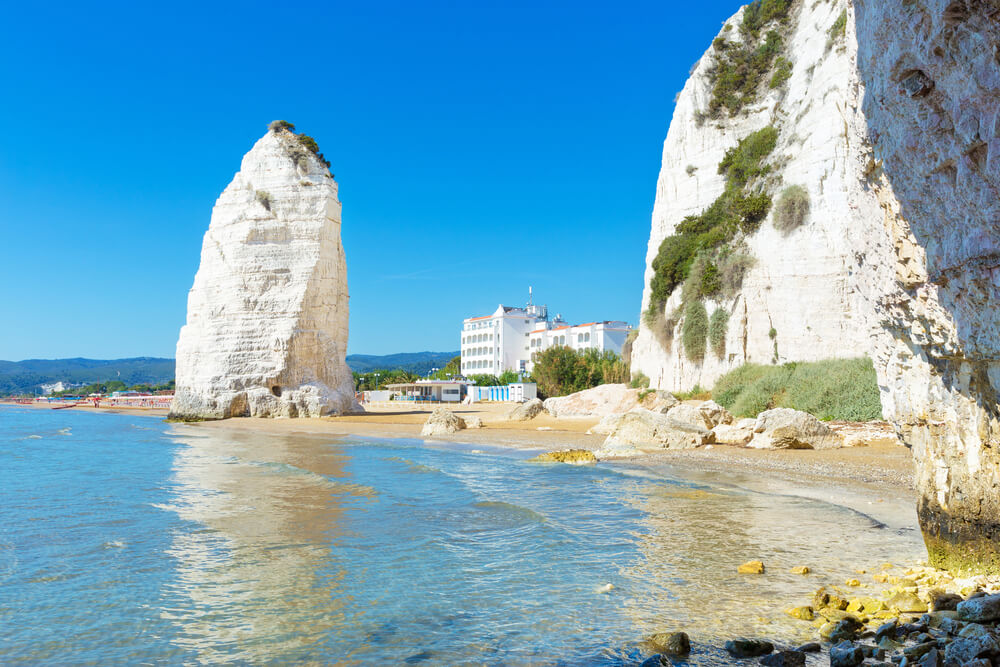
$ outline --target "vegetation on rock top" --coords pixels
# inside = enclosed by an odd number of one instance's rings
[[[314,155],[329,169],[331,165],[330,161],[326,159],[320,150],[318,144],[314,138],[305,134],[300,134],[295,132],[296,128],[294,124],[284,120],[274,120],[269,125],[269,131],[277,133],[283,131],[287,131],[295,135],[300,145]]]

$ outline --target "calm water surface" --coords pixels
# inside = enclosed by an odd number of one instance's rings
[[[627,467],[543,465],[526,462],[530,454],[397,439],[286,437],[172,425],[144,417],[0,407],[0,664],[53,663],[272,663],[472,665],[629,665],[649,654],[639,640],[656,630],[685,629],[697,645],[689,664],[726,664],[715,646],[734,635],[761,633],[788,642],[811,637],[809,625],[783,618],[780,612],[820,582],[844,580],[859,565],[923,557],[919,534],[910,528],[887,527],[858,512],[814,500],[745,491],[721,480],[673,478]],[[761,557],[770,567],[766,577],[736,577],[737,563]],[[813,582],[784,572],[805,563],[822,575]]]

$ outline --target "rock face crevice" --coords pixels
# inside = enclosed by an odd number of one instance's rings
[[[710,385],[722,374],[742,364],[871,356],[879,381],[883,411],[914,454],[920,498],[919,514],[932,562],[957,569],[1000,569],[1000,224],[1000,3],[995,0],[796,0],[784,36],[783,56],[791,63],[787,82],[775,90],[762,85],[755,102],[736,114],[705,120],[718,46],[706,52],[682,91],[666,138],[653,213],[642,308],[649,308],[653,262],[661,243],[688,216],[704,210],[725,187],[715,167],[726,150],[766,124],[779,130],[767,184],[773,194],[790,184],[803,186],[813,202],[806,222],[785,235],[775,231],[773,212],[743,242],[756,259],[734,296],[707,305],[730,312],[724,355],[690,361],[679,343],[681,289],[674,290],[656,321],[646,317],[632,349],[632,368],[647,375],[656,389],[681,390]],[[729,20],[719,37],[735,34],[745,9]]]
[[[360,409],[354,398],[352,376],[345,362],[348,333],[348,296],[345,259],[340,237],[341,206],[337,198],[337,184],[318,157],[304,148],[295,133],[278,126],[259,140],[243,159],[240,170],[216,202],[202,248],[201,263],[189,296],[187,321],[180,334],[177,349],[176,393],[170,416],[180,419],[219,419],[238,416],[315,417]]]

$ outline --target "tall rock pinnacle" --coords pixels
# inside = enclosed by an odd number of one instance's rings
[[[177,347],[176,390],[170,416],[182,419],[219,419],[237,416],[315,417],[359,409],[354,398],[352,376],[345,362],[348,333],[348,296],[345,257],[340,237],[341,209],[337,185],[314,141],[278,120],[244,157],[239,171],[217,201],[202,245],[201,262],[188,298],[187,324],[182,327]]]

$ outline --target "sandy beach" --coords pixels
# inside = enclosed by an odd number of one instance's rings
[[[651,451],[622,461],[647,466],[669,466],[705,472],[790,482],[801,488],[827,488],[847,485],[879,495],[889,495],[905,503],[915,502],[911,453],[906,447],[885,445],[822,450],[761,450],[721,445],[695,449]],[[467,429],[451,435],[433,437],[437,441],[507,447],[535,451],[548,451],[571,448],[593,450],[600,448],[606,436],[586,434],[599,418],[556,418],[544,413],[529,421],[507,421],[505,417],[510,404],[456,405],[452,411],[465,419],[479,417],[485,426],[480,429]],[[247,430],[279,434],[420,438],[420,430],[433,408],[414,405],[412,410],[373,408],[364,413],[316,419],[235,418],[194,424],[197,428]],[[160,409],[80,406],[67,409],[101,413],[138,415],[165,419],[168,411]],[[20,406],[43,410],[52,407],[36,404]]]
[[[723,480],[736,486],[762,492],[807,497],[845,506],[899,527],[915,525],[916,496],[913,487],[913,466],[910,450],[905,447],[884,445],[823,450],[759,450],[733,446],[714,445],[689,450],[655,450],[627,459],[618,459],[617,463],[647,468],[654,473],[717,482]],[[467,429],[451,435],[432,437],[432,441],[515,448],[539,452],[566,449],[598,450],[606,438],[602,435],[589,435],[586,431],[599,422],[597,418],[555,418],[545,413],[529,421],[509,421],[504,418],[511,406],[502,404],[479,404],[471,406],[456,406],[454,412],[464,418],[479,417],[485,425],[480,429]],[[313,420],[242,418],[196,424],[197,428],[249,430],[279,434],[420,438],[420,430],[431,410],[426,408],[409,411],[373,410],[366,413]]]

